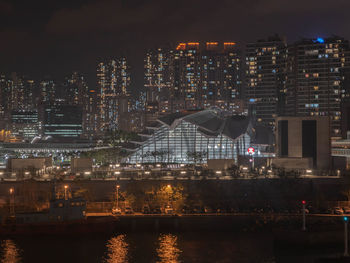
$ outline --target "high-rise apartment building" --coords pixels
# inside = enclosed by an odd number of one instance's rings
[[[38,119],[38,114],[37,110],[25,110],[27,111],[21,110],[13,110],[11,113],[11,125],[10,129],[12,133],[13,136],[14,134],[17,138],[21,138],[24,140],[30,140],[39,135],[39,131],[42,127],[39,127],[40,123]]]
[[[95,89],[89,89],[86,81],[83,75],[77,72],[73,72],[72,74],[65,78],[65,81],[63,85],[64,88],[65,100],[64,104],[71,105],[79,106],[82,110],[82,117],[83,137],[87,138],[91,138],[96,136],[98,132],[98,120],[97,93]]]
[[[72,105],[81,105],[85,104],[85,103],[88,98],[88,91],[89,89],[85,79],[83,75],[78,73],[79,72],[73,72],[72,74],[65,78],[64,84],[65,104]]]
[[[286,114],[293,116],[329,116],[331,132],[331,136],[336,137],[341,137],[341,103],[343,99],[349,96],[349,86],[345,83],[349,83],[350,56],[349,42],[340,37],[329,37],[331,38],[304,39],[293,44],[288,47],[288,64],[287,70],[288,76],[286,86],[287,90],[286,105]]]
[[[147,103],[148,107],[150,105],[157,104],[157,108],[162,103],[162,107],[158,110],[161,112],[169,112],[170,90],[172,81],[171,74],[171,70],[170,65],[173,51],[168,48],[159,48],[155,50],[149,50],[146,54],[144,61],[144,67],[145,71],[144,76],[144,86],[146,89]]]
[[[97,71],[97,77],[98,101],[100,124],[100,128],[104,131],[109,130],[113,130],[118,129],[118,120],[120,116],[119,112],[118,99],[120,97],[127,96],[129,91],[130,85],[130,68],[125,57],[119,59],[113,59],[106,62],[102,62],[98,64]]]
[[[272,126],[274,125],[274,119],[276,115],[283,114],[284,105],[286,58],[286,43],[278,36],[268,37],[266,40],[258,40],[257,42],[248,44],[246,48],[246,73],[245,77],[246,89],[245,93],[246,102],[254,104],[257,121],[265,125]]]
[[[205,49],[202,50],[200,54],[201,80],[199,105],[200,104],[201,108],[207,108],[211,106],[218,106],[227,110],[231,110],[234,103],[237,99],[241,98],[241,87],[242,83],[241,76],[242,69],[240,52],[236,48],[236,43],[232,42],[225,42],[221,45],[217,42],[207,42],[205,45]]]
[[[8,114],[10,110],[9,108],[10,106],[10,101],[9,103],[10,97],[10,93],[11,83],[6,77],[4,74],[1,74],[0,77],[0,124],[1,128],[4,128],[6,123],[6,119],[8,118]]]
[[[146,111],[153,114],[174,112],[182,110],[189,110],[207,108],[211,106],[218,106],[227,110],[231,108],[235,100],[241,97],[241,61],[240,54],[234,42],[208,42],[204,43],[194,42],[179,43],[175,49],[158,49],[149,51],[146,55],[145,62],[145,87],[147,91],[147,100]]]
[[[57,86],[54,80],[47,78],[46,78],[40,82],[40,103],[39,101],[40,106],[47,105],[54,105],[56,100],[56,92]]]

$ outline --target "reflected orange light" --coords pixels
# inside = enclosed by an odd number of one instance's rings
[[[157,253],[160,260],[156,262],[165,263],[176,263],[180,262],[179,258],[181,251],[178,247],[177,244],[177,237],[176,235],[168,234],[164,234],[159,237],[159,248],[157,248]]]
[[[124,235],[118,235],[118,236],[111,238],[106,245],[108,250],[106,262],[109,263],[121,263],[128,262],[128,249],[129,245],[126,241],[126,236]]]
[[[1,244],[2,256],[0,260],[0,262],[18,263],[21,262],[20,251],[14,241],[10,240],[3,240]]]

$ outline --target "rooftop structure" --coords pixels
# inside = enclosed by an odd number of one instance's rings
[[[139,147],[133,148],[128,146],[128,150],[133,152],[126,161],[130,163],[205,163],[209,160],[228,159],[238,161],[238,155],[248,155],[247,149],[252,146],[256,149],[256,156],[261,157],[265,157],[270,156],[269,150],[273,142],[273,138],[272,131],[268,128],[262,126],[256,127],[251,118],[244,116],[224,116],[221,110],[215,108],[199,111],[200,112],[190,111],[180,112],[167,115],[158,119],[158,124],[151,127],[147,127],[147,132],[139,135],[145,139],[138,142],[133,143]]]

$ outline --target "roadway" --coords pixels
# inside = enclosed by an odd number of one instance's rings
[[[138,212],[131,214],[124,214],[113,215],[112,213],[108,212],[102,212],[100,213],[86,213],[87,218],[88,217],[104,217],[108,216],[125,217],[167,217],[178,216],[183,217],[216,216],[280,216],[285,217],[289,216],[293,217],[302,216],[302,214],[282,213],[211,213],[177,214],[179,213],[173,214],[150,214],[136,213]],[[311,213],[313,214],[306,214],[307,217],[338,217],[349,216],[350,218],[350,214],[344,214],[340,215],[334,214],[317,214]]]

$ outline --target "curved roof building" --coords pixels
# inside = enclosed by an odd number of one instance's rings
[[[267,128],[254,126],[252,120],[246,116],[224,116],[220,110],[215,108],[209,109],[197,112],[190,111],[175,113],[159,118],[157,126],[148,127],[147,131],[139,136],[145,139],[140,142],[133,142],[140,146],[135,149],[128,149],[134,152],[128,157],[127,162],[132,163],[207,163],[208,159],[233,159],[237,161],[239,155],[247,155],[247,148],[254,146],[258,155],[263,156],[265,149],[273,144],[273,135],[271,130]]]

